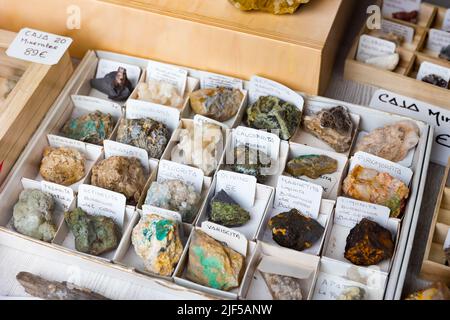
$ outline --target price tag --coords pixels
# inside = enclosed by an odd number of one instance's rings
[[[216,194],[222,190],[223,190],[235,201],[240,205],[245,208],[250,208],[254,206],[256,192],[257,180],[255,177],[238,173],[227,171],[222,170],[217,173]]]
[[[178,89],[178,93],[183,97],[186,87],[188,74],[187,70],[171,65],[157,62],[155,61],[149,61],[147,68],[147,77],[153,80],[165,82],[170,84],[174,86]]]
[[[390,209],[386,207],[356,200],[343,197],[339,197],[337,200],[334,221],[334,223],[345,227],[352,228],[357,224],[364,218],[371,220],[386,228],[388,226],[388,222],[390,215]]]
[[[185,165],[179,164],[171,161],[165,160],[161,160],[159,165],[157,181],[162,182],[168,180],[179,180],[193,186],[197,193],[201,193],[203,185],[203,181],[204,175],[202,170]]]
[[[88,153],[87,152],[86,148],[86,144],[83,142],[63,137],[49,134],[47,137],[50,146],[54,148],[71,148],[76,150],[84,154]]]
[[[88,112],[96,112],[97,110],[102,112],[111,114],[114,118],[119,119],[122,115],[122,107],[118,104],[110,101],[89,96],[73,95],[72,94],[71,98],[75,108],[83,109]]]
[[[357,55],[356,59],[359,61],[364,62],[369,59],[377,57],[386,56],[395,53],[396,49],[396,44],[393,42],[371,36],[367,35],[362,35],[360,38],[358,48]]]
[[[242,90],[243,88],[243,82],[242,80],[226,76],[212,73],[205,72],[201,74],[200,84],[201,82],[201,88],[205,89],[208,88],[214,88],[221,87],[237,89]]]
[[[285,86],[281,84],[274,81],[257,76],[253,76],[250,82],[249,99],[251,104],[255,103],[260,97],[267,96],[274,96],[285,101],[293,104],[303,111],[304,101],[303,97],[296,92]]]
[[[269,156],[273,160],[277,160],[279,156],[280,147],[281,141],[277,135],[267,132],[250,128],[240,126],[233,131],[233,142],[235,147],[242,145],[245,145],[264,153]]]
[[[45,181],[41,181],[41,191],[51,194],[56,204],[57,208],[63,211],[69,210],[70,206],[74,200],[74,193],[71,188],[52,183]]]
[[[73,40],[70,38],[28,28],[23,28],[18,34],[5,53],[11,57],[36,63],[50,65],[54,65],[58,63],[71,44]]]

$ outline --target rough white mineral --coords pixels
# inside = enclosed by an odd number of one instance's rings
[[[168,83],[149,79],[146,83],[141,83],[137,86],[138,94],[138,99],[150,102],[173,107],[178,108],[182,107],[184,101],[183,96],[179,94],[178,89],[174,86]]]

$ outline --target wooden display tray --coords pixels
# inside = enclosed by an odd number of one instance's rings
[[[0,30],[0,76],[12,79],[18,81],[16,85],[0,108],[0,167],[3,166],[3,169],[0,168],[0,187],[20,154],[25,147],[47,112],[50,108],[74,70],[68,53],[65,54],[57,65],[51,66],[27,62],[20,60],[8,57],[5,52],[9,45],[14,39],[16,34],[8,31]]]
[[[112,51],[233,76],[238,78],[247,79],[256,74],[284,83],[294,89],[311,94],[321,94],[326,90],[333,68],[336,53],[353,5],[353,0],[315,0],[301,7],[296,14],[279,16],[258,12],[242,12],[231,5],[228,0],[148,0],[128,1],[106,0],[102,1],[86,0],[26,0],[22,1],[0,0],[0,27],[17,31],[25,26],[73,37],[74,43],[71,47],[71,55],[81,58],[88,49],[94,49]],[[78,8],[81,15],[81,30],[67,30],[68,8]]]
[[[400,63],[394,71],[388,71],[377,68],[356,60],[356,57],[360,36],[364,34],[372,34],[365,24],[355,41],[346,59],[344,75],[346,79],[376,86],[423,101],[445,108],[450,109],[450,89],[445,89],[417,80],[416,76],[422,62],[426,61],[446,67],[450,69],[450,61],[446,61],[437,57],[426,50],[426,46],[429,30],[432,28],[441,28],[446,9],[428,4],[423,2],[419,21],[416,25],[395,19],[387,19],[403,25],[414,27],[415,31],[415,36],[412,44],[403,44],[397,49],[400,56]]]
[[[450,228],[450,188],[448,179],[450,170],[450,159],[446,169],[442,183],[440,192],[438,196],[437,202],[428,239],[427,245],[423,260],[420,276],[426,280],[435,281],[443,281],[450,285],[450,267],[445,265],[445,254],[443,249],[444,243],[447,233]]]

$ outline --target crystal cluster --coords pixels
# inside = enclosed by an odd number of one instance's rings
[[[355,301],[364,300],[365,294],[365,290],[359,287],[346,287],[340,294],[337,298],[337,300],[351,300]]]
[[[309,3],[309,0],[229,0],[235,7],[243,11],[258,10],[275,14],[294,14],[301,4]]]
[[[198,204],[200,200],[200,195],[195,191],[194,187],[179,180],[168,180],[161,182],[153,182],[149,188],[145,202],[144,204],[178,212],[182,217],[183,222],[191,223],[195,218],[198,208]]]
[[[148,78],[147,82],[138,84],[137,89],[137,99],[145,101],[162,105],[169,106],[177,108],[181,108],[184,101],[183,97],[179,94],[178,89],[173,85],[166,82],[149,79]]]
[[[217,88],[210,88],[198,90],[190,94],[190,101],[191,109],[197,114],[205,116],[220,122],[227,121],[236,115],[243,100],[244,96],[240,90],[222,87]]]
[[[133,88],[131,83],[127,77],[127,71],[125,68],[119,67],[117,71],[114,71],[107,74],[103,78],[93,79],[90,80],[91,87],[107,95],[109,99],[116,101],[125,101],[132,94]]]
[[[295,158],[287,163],[286,170],[289,174],[293,176],[298,178],[302,176],[306,176],[312,179],[317,179],[326,174],[332,174],[336,172],[338,167],[338,162],[330,157],[323,155],[304,155]]]
[[[104,140],[110,137],[114,129],[114,122],[113,118],[110,114],[106,114],[98,111],[77,117],[79,118],[71,119],[63,126],[62,134],[68,138],[84,142],[98,145],[102,145]]]
[[[86,159],[80,152],[74,149],[62,147],[63,148],[55,148],[47,147],[44,151],[43,158],[41,162],[40,171],[41,176],[47,181],[66,186],[69,186],[81,180],[85,175],[85,165]]]
[[[134,146],[146,150],[148,153],[149,157],[159,159],[162,155],[170,139],[170,133],[167,127],[162,123],[149,118],[137,119],[128,119],[122,118],[119,124],[116,141],[118,142]]]
[[[210,206],[211,206],[210,219],[212,222],[228,227],[239,227],[245,224],[250,220],[250,216],[249,212],[244,209],[237,204],[224,190],[222,190],[216,194],[211,201]]]
[[[19,201],[15,204],[13,212],[13,220],[14,228],[20,233],[36,239],[48,242],[52,241],[56,233],[57,229],[53,221],[53,215],[55,204],[51,195],[35,189],[27,189],[22,191],[19,197]]]
[[[179,230],[179,225],[176,221],[165,219],[155,214],[143,215],[141,220],[134,228],[132,234],[132,242],[135,251],[138,256],[143,259],[146,270],[162,276],[171,276],[182,254],[183,246],[180,239]]]

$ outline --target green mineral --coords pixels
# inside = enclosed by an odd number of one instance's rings
[[[215,223],[222,225],[226,227],[239,227],[245,224],[250,220],[250,216],[249,212],[240,207],[224,190],[219,191],[211,201],[211,207],[210,220]]]
[[[159,159],[162,155],[170,139],[170,133],[167,127],[162,123],[149,118],[145,118],[141,119],[122,119],[120,122],[117,135],[117,142],[118,142],[134,146],[139,148],[144,149],[148,152],[149,157]]]
[[[324,155],[306,155],[297,157],[292,160],[288,162],[286,171],[293,176],[296,177],[306,176],[312,179],[317,179],[323,175],[327,174],[331,174],[336,172],[338,167],[338,162],[336,160]]]
[[[229,170],[239,173],[253,176],[257,178],[258,183],[265,183],[267,179],[268,172],[271,165],[271,161],[270,157],[266,154],[262,152],[247,146],[240,146],[235,148],[234,153],[234,163],[228,166]]]
[[[120,241],[121,233],[113,219],[103,216],[96,216],[87,214],[82,209],[78,208],[70,212],[65,212],[64,219],[75,238],[75,246],[77,251],[97,256],[116,249]]]
[[[301,121],[301,111],[294,105],[273,96],[264,96],[259,98],[256,102],[247,109],[247,125],[250,127],[263,130],[267,130],[272,133],[276,134],[278,133],[281,139],[288,140],[293,136]]]
[[[304,3],[308,3],[310,0],[229,0],[235,7],[241,10],[246,11],[255,10],[259,10],[276,14],[291,14],[295,13],[299,6]]]
[[[96,112],[90,113],[68,121],[64,126],[61,133],[68,138],[88,143],[100,145],[103,143],[103,140],[108,139],[112,133],[114,128],[114,122],[113,117],[109,114],[105,114],[97,110]]]

